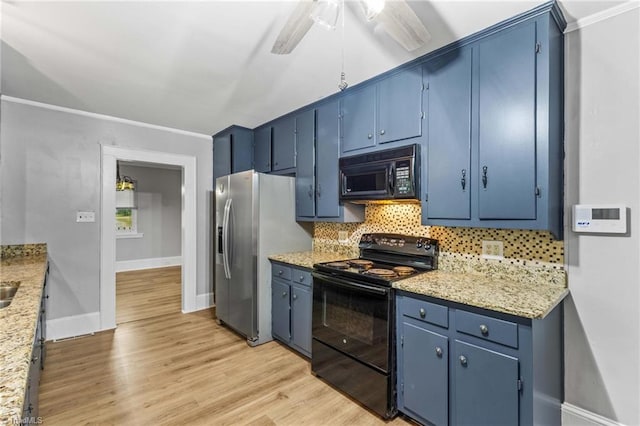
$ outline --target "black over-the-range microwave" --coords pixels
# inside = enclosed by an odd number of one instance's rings
[[[419,145],[413,144],[408,146],[346,157],[339,159],[340,187],[340,201],[360,203],[392,201],[399,202],[419,202],[420,160]]]

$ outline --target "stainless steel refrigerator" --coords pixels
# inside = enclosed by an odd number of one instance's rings
[[[215,193],[215,304],[218,323],[226,325],[247,338],[248,344],[253,346],[272,340],[271,331],[271,270],[268,256],[272,254],[310,250],[312,235],[307,226],[295,222],[295,186],[293,177],[262,174],[251,170],[221,177],[216,180]]]

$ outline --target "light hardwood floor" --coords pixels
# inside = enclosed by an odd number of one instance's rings
[[[116,320],[117,324],[173,313],[181,312],[181,266],[160,268],[116,273]]]
[[[67,341],[47,342],[48,356],[40,387],[40,413],[46,425],[180,425],[184,424],[207,425],[381,425],[386,423],[311,374],[309,361],[274,341],[251,349],[241,337],[215,323],[213,309],[187,314],[180,313],[178,308],[149,318],[121,323],[116,330]],[[397,418],[388,424],[409,424],[404,418]],[[145,296],[149,300],[157,300],[151,292]]]

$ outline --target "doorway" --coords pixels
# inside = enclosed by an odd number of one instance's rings
[[[101,220],[101,255],[100,292],[100,318],[102,330],[116,328],[116,219],[115,212],[116,191],[115,186],[117,161],[123,161],[149,163],[182,168],[181,197],[182,201],[181,218],[181,251],[182,257],[181,280],[181,309],[183,313],[195,311],[196,305],[196,157],[155,151],[137,150],[113,146],[102,146],[102,197]]]

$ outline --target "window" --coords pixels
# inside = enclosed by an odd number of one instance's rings
[[[141,236],[137,231],[137,209],[127,208],[116,208],[116,237],[128,237]]]

